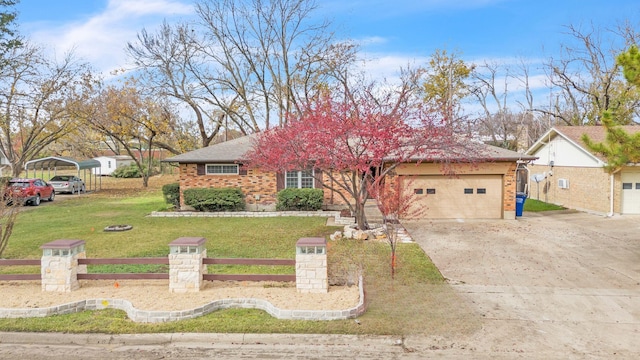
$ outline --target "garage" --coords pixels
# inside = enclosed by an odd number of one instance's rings
[[[621,214],[640,214],[640,172],[632,172],[624,171],[621,173],[622,191],[622,201]]]
[[[476,175],[460,175],[452,177],[436,175],[403,177],[403,190],[413,194],[412,200],[413,204],[410,213],[410,217],[438,219],[499,219],[503,217],[503,187],[502,175],[490,174],[480,174]]]

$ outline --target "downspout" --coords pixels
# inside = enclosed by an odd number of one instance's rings
[[[608,217],[612,217],[614,212],[614,175],[613,172],[610,176],[610,210],[608,214],[607,215]]]

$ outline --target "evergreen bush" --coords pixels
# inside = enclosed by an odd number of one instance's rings
[[[198,211],[241,211],[245,210],[245,202],[243,192],[238,188],[198,188],[196,189],[188,189],[183,191],[184,203],[192,207]]]
[[[322,189],[308,188],[304,188],[300,189],[296,188],[289,188],[280,191],[277,195],[277,200],[276,209],[280,211],[314,211],[322,209],[323,199],[323,193]]]
[[[172,205],[177,208],[180,206],[180,188],[179,183],[172,183],[168,184],[165,184],[162,188],[163,195],[166,203]]]

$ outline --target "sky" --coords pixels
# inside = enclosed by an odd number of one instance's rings
[[[400,67],[411,63],[424,64],[432,53],[438,49],[458,53],[463,60],[474,63],[491,62],[505,63],[524,60],[533,65],[533,75],[541,71],[537,65],[552,56],[557,56],[561,44],[571,42],[565,26],[571,25],[587,30],[593,25],[604,28],[612,28],[621,21],[630,21],[640,32],[640,1],[636,0],[367,0],[317,0],[318,8],[317,17],[329,19],[338,38],[355,40],[360,44],[362,55],[371,60],[367,68],[374,76],[385,77],[394,75]],[[124,50],[128,41],[135,41],[137,33],[144,28],[152,33],[164,19],[170,22],[193,19],[193,2],[189,0],[22,0],[16,7],[20,34],[60,55],[73,48],[76,55],[92,64],[94,68],[106,74],[115,69],[130,68],[130,62]]]

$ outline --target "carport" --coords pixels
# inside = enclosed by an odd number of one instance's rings
[[[70,158],[60,157],[47,157],[45,158],[37,159],[26,162],[24,168],[26,173],[26,177],[29,177],[29,171],[33,170],[34,178],[40,169],[41,178],[45,179],[45,168],[48,174],[48,179],[56,175],[58,169],[62,169],[75,168],[77,172],[77,176],[85,180],[85,184],[88,190],[96,190],[101,187],[100,169],[97,175],[93,175],[91,169],[98,168],[99,170],[101,165],[99,161],[90,159],[91,160],[78,161]],[[83,173],[81,177],[81,169]]]

